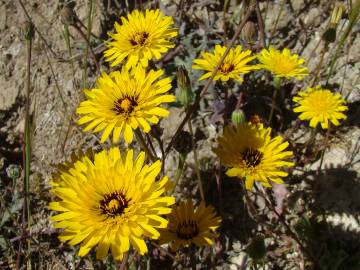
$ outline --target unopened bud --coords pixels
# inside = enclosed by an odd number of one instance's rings
[[[344,7],[341,3],[340,5],[336,5],[332,12],[330,20],[330,27],[335,29],[339,22],[342,17],[342,15],[344,11]]]
[[[247,21],[244,26],[241,32],[241,38],[246,42],[250,43],[254,43],[255,40],[256,42],[257,36],[257,32],[256,25],[255,23],[251,21]]]
[[[178,87],[177,92],[176,94],[177,98],[182,105],[186,107],[190,105],[193,101],[193,94],[191,86],[191,83],[189,78],[188,73],[184,66],[180,66],[177,71],[177,83]]]
[[[175,140],[174,145],[175,150],[179,152],[181,154],[187,154],[191,151],[192,147],[192,138],[189,132],[185,131],[181,131],[179,135],[177,136]]]
[[[330,18],[330,22],[329,26],[325,32],[324,33],[322,37],[323,40],[328,43],[332,43],[335,42],[336,38],[336,28],[342,16],[344,10],[344,6],[342,5],[337,5],[333,10]]]
[[[235,109],[232,113],[231,118],[233,124],[236,125],[243,124],[245,121],[245,112],[244,114],[243,110],[239,109]]]
[[[65,25],[74,25],[76,21],[76,15],[73,9],[67,6],[65,6],[61,9],[60,14],[60,18],[61,22]]]
[[[20,29],[20,31],[21,39],[26,40],[30,40],[34,38],[35,31],[34,30],[34,26],[32,22],[31,21],[27,21],[25,22],[24,22]]]

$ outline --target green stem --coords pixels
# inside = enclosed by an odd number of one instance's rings
[[[186,154],[180,153],[179,154],[178,167],[175,174],[174,185],[172,189],[170,190],[169,194],[171,194],[175,191],[176,187],[177,186],[183,172],[185,168],[185,163],[187,156]]]
[[[188,122],[189,131],[191,136],[193,151],[194,153],[195,169],[197,177],[199,190],[201,198],[204,202],[205,199],[203,187],[201,177],[200,169],[197,152],[196,147],[194,140],[194,135],[192,126],[191,121],[191,119],[189,119]]]
[[[68,50],[69,56],[72,72],[73,74],[75,73],[74,64],[72,58],[72,52],[70,43],[70,39],[69,26],[65,24],[64,27],[64,34],[66,45]]]
[[[280,88],[281,84],[281,78],[277,77],[274,77],[273,86],[274,84],[274,90],[272,100],[272,104],[270,113],[268,121],[269,126],[270,125],[272,120],[276,104],[276,102],[277,94]]]
[[[151,161],[155,162],[157,159],[152,153],[148,146],[147,145],[144,139],[140,130],[139,129],[135,129],[135,134],[138,140],[138,141],[141,145],[146,154],[150,159]]]
[[[27,46],[27,66],[26,89],[26,105],[25,112],[26,116],[25,121],[25,167],[24,188],[25,192],[24,196],[25,196],[24,204],[25,202],[24,208],[26,209],[26,213],[27,227],[28,233],[30,233],[31,225],[31,212],[29,196],[30,185],[29,182],[30,172],[31,150],[31,136],[30,131],[31,129],[30,104],[31,74],[31,57],[32,41],[32,37],[26,40]],[[30,240],[31,239],[27,238],[27,247],[28,251],[27,262],[27,269],[31,269],[31,258],[30,254],[31,250],[31,245]]]

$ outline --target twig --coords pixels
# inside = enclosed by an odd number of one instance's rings
[[[146,154],[150,159],[151,161],[155,162],[157,159],[157,157],[155,157],[147,145],[142,135],[140,130],[139,129],[135,129],[134,131],[137,138]]]
[[[40,38],[44,43],[53,56],[58,59],[62,59],[61,57],[57,56],[57,54],[53,51],[51,47],[47,42],[43,35],[41,33],[36,27],[33,23],[32,20],[32,19],[28,13],[24,5],[21,0],[18,0],[21,7],[28,20],[33,24],[34,29]]]
[[[239,25],[234,35],[230,41],[231,42],[228,42],[227,48],[216,67],[215,68],[212,73],[206,84],[200,93],[196,98],[194,104],[190,107],[181,123],[180,124],[170,142],[165,151],[165,155],[167,155],[171,149],[175,141],[175,140],[179,135],[184,126],[194,112],[195,112],[200,101],[204,96],[207,92],[212,83],[213,80],[217,73],[217,72],[224,61],[229,52],[231,48],[235,43],[237,39],[240,34],[242,29],[250,16],[254,9],[254,4],[253,4],[249,6],[249,8],[242,21]]]
[[[255,8],[257,17],[258,24],[260,32],[260,42],[262,47],[266,47],[266,44],[265,39],[266,41],[265,32],[264,22],[261,13],[259,5],[259,1],[257,0],[256,0],[256,4]]]
[[[94,61],[96,66],[97,72],[99,74],[101,73],[101,69],[99,64],[96,58],[96,56],[90,43],[89,40],[79,26],[76,23],[72,25],[79,33],[82,37],[86,43],[88,48],[90,49],[90,52]]]
[[[92,8],[93,10],[92,0],[89,0],[89,4],[88,19],[87,26],[88,24],[87,30],[87,34],[86,39],[89,40],[90,40],[91,35],[92,19]],[[87,86],[87,65],[84,66],[83,79],[83,88],[86,88]],[[86,61],[88,57],[89,46],[87,46],[85,52],[84,62],[86,63]],[[79,26],[84,26],[82,22],[78,19],[77,22],[81,25]],[[85,29],[87,28],[85,27],[84,27]],[[93,53],[95,54],[94,51]]]

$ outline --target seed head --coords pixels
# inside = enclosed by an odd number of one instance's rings
[[[21,39],[25,40],[29,40],[33,39],[35,34],[34,27],[33,23],[30,21],[25,21],[22,25],[20,29],[20,33]]]

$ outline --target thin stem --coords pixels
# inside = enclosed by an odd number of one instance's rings
[[[320,163],[318,168],[318,172],[320,172],[321,169],[323,164],[324,156],[328,143],[329,139],[330,132],[331,126],[331,125],[330,123],[326,133],[325,142],[325,146],[323,150],[322,148]]]
[[[324,57],[326,50],[328,47],[327,43],[322,50],[321,52],[320,59],[320,60],[316,68],[315,69],[314,73],[314,77],[311,85],[314,86],[317,80],[321,70],[323,63]]]
[[[224,111],[223,116],[224,124],[225,126],[227,122],[228,108],[228,88],[229,87],[225,86],[224,93],[225,97],[224,98]]]
[[[191,136],[192,144],[194,155],[195,166],[195,170],[197,177],[199,190],[202,201],[205,201],[204,191],[202,183],[200,169],[198,157],[196,146],[194,140],[194,135],[191,120],[190,118],[188,122],[189,131]]]
[[[127,264],[129,256],[128,252],[126,252],[123,257],[123,261],[122,259],[121,263],[119,267],[119,270],[123,270],[127,269]]]
[[[26,87],[26,96],[25,119],[25,125],[24,129],[25,133],[25,145],[24,166],[25,170],[24,181],[24,208],[27,226],[27,231],[30,232],[31,226],[31,212],[29,196],[30,184],[29,185],[30,179],[30,173],[31,151],[31,136],[30,132],[31,128],[30,105],[31,78],[31,62],[32,40],[32,36],[26,40],[27,50],[27,64]],[[31,245],[30,240],[31,239],[27,238],[27,252],[28,250],[27,259],[27,269],[31,269],[31,258],[30,254],[31,250]],[[26,229],[23,227],[23,234],[26,234]]]
[[[151,240],[151,244],[155,247],[161,250],[162,251],[174,261],[178,261],[179,260],[165,249],[161,247],[161,246],[156,243],[152,241]]]
[[[269,40],[269,44],[273,44],[271,43],[275,32],[276,32],[278,23],[280,19],[282,13],[285,6],[285,0],[283,0],[280,5],[280,9],[275,21],[273,28],[271,32]]]
[[[262,47],[266,47],[266,44],[265,39],[266,41],[265,34],[265,28],[263,19],[261,13],[259,5],[259,1],[257,0],[256,0],[256,4],[255,8],[257,17],[258,24],[260,32],[260,42]]]
[[[90,50],[91,56],[92,54],[93,62],[94,60],[96,67],[98,75],[99,74],[101,73],[101,69],[99,64],[96,58],[96,56],[90,43],[88,38],[87,37],[81,29],[77,24],[73,24],[72,26],[77,30],[84,40],[86,42],[87,46]]]
[[[249,6],[249,8],[242,21],[239,25],[234,35],[230,41],[231,42],[228,42],[227,48],[216,67],[215,68],[212,73],[206,84],[198,96],[197,96],[193,105],[189,107],[189,109],[186,114],[184,118],[178,127],[175,133],[165,151],[166,156],[170,151],[176,139],[179,135],[184,126],[193,113],[195,112],[201,99],[204,97],[212,83],[213,80],[217,73],[217,72],[224,61],[230,50],[232,48],[241,32],[244,26],[251,14],[254,9],[254,4],[253,4]]]
[[[92,0],[89,0],[89,8],[88,15],[87,28],[87,32],[86,39],[89,40],[90,40],[91,35],[92,21],[92,8],[93,10]],[[87,80],[87,65],[84,66],[83,79],[83,88],[86,88]],[[85,62],[84,60],[85,64],[88,57],[89,46],[87,46],[85,52]],[[82,22],[79,20],[77,20],[80,25],[83,26]],[[86,29],[85,26],[84,28]]]
[[[144,139],[140,130],[139,129],[135,129],[135,134],[142,147],[146,154],[150,159],[151,161],[155,162],[157,159],[152,153],[148,146],[147,145]]]
[[[272,100],[272,104],[270,113],[268,121],[269,126],[270,125],[272,120],[276,104],[276,102],[277,94],[280,88],[281,83],[281,79],[278,77],[274,77],[274,83],[273,81],[274,87],[274,88]]]
[[[185,154],[179,153],[178,167],[175,174],[174,185],[172,189],[170,190],[169,194],[171,194],[175,191],[176,187],[177,186],[183,172],[185,168],[185,163],[187,155]]]
[[[308,146],[311,145],[312,145],[312,142],[313,144],[317,131],[316,133],[317,129],[316,127],[311,129],[310,137],[307,142],[306,142],[304,146],[305,152],[306,153],[308,149]]]
[[[64,24],[64,32],[65,40],[69,55],[69,59],[71,66],[71,68],[74,75],[74,61],[72,59],[72,54],[70,42],[70,38],[69,27],[68,25]]]

